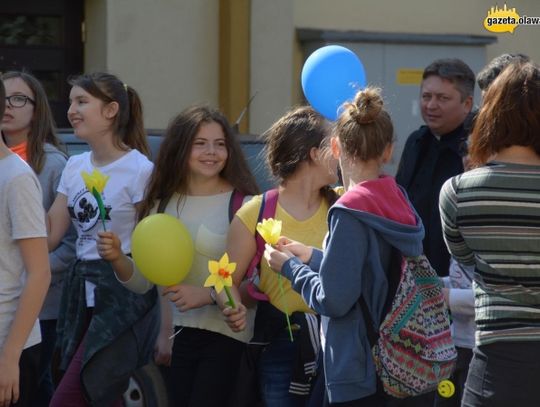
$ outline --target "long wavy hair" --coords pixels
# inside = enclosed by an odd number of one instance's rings
[[[166,131],[146,192],[139,211],[139,219],[143,218],[149,214],[157,201],[170,198],[174,193],[178,193],[182,196],[186,196],[190,172],[189,160],[194,140],[202,125],[214,122],[220,125],[223,131],[228,154],[225,166],[221,172],[220,176],[245,195],[254,195],[258,193],[258,188],[255,180],[244,157],[241,147],[224,115],[216,109],[203,105],[198,105],[186,109],[172,119]]]
[[[58,148],[60,144],[56,134],[56,128],[51,109],[44,89],[39,80],[29,73],[24,71],[10,71],[5,73],[1,77],[2,81],[13,79],[20,79],[29,87],[33,94],[34,104],[34,110],[29,133],[27,136],[27,147],[28,163],[37,175],[42,172],[45,161],[44,143],[48,143]]]

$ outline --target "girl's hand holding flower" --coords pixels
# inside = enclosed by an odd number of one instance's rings
[[[313,248],[305,245],[297,241],[291,240],[284,236],[279,238],[276,248],[281,251],[285,250],[289,252],[294,256],[299,258],[302,262],[307,264],[310,260],[313,252]]]
[[[283,265],[286,261],[294,256],[292,253],[283,247],[276,246],[275,248],[268,244],[266,244],[265,247],[264,257],[272,269],[277,272],[280,273]]]
[[[108,261],[112,263],[118,260],[122,255],[121,244],[120,240],[117,235],[112,232],[107,232],[98,232],[99,238],[97,242],[98,253],[103,259]]]
[[[244,330],[246,326],[246,322],[247,312],[246,308],[242,303],[237,303],[236,309],[229,306],[223,309],[222,312],[225,317],[225,320],[230,329],[234,332],[239,332]]]

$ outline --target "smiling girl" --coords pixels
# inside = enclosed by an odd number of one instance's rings
[[[213,289],[203,287],[208,274],[208,260],[218,260],[225,251],[230,212],[234,189],[244,195],[252,195],[257,193],[256,183],[249,170],[239,145],[225,117],[217,110],[204,106],[196,106],[184,110],[172,120],[166,132],[146,194],[141,206],[140,218],[155,213],[158,209],[181,220],[190,232],[195,248],[193,264],[183,283],[163,289],[162,328],[158,342],[158,360],[170,366],[167,385],[172,405],[194,407],[217,407],[225,405],[234,381],[241,353],[252,332],[253,314],[248,318],[248,328],[241,327],[234,332],[228,327],[215,300]],[[133,263],[118,250],[120,242],[114,234],[101,233],[100,254],[112,263],[119,277],[129,288],[139,292],[146,290],[149,285],[133,267]],[[173,340],[173,326],[176,333]]]
[[[58,325],[58,342],[60,349],[60,367],[65,373],[51,401],[51,406],[80,405],[110,405],[118,402],[134,370],[147,362],[152,353],[158,322],[157,294],[154,289],[140,295],[127,291],[117,280],[110,264],[100,258],[96,245],[97,233],[105,227],[122,237],[122,252],[130,253],[130,237],[136,222],[138,203],[142,200],[145,187],[152,170],[152,164],[145,155],[148,151],[142,118],[141,102],[134,89],[124,84],[115,76],[104,73],[96,73],[71,79],[70,105],[67,116],[77,136],[89,144],[90,151],[70,158],[62,175],[58,189],[58,194],[49,212],[49,249],[55,248],[71,222],[78,233],[76,247],[77,259],[65,283]],[[81,172],[91,173],[95,169],[110,178],[101,193],[106,213],[104,223],[99,222],[99,212],[96,200],[84,183]]]

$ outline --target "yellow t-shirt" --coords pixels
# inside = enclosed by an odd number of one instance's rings
[[[272,218],[282,221],[282,235],[310,246],[321,248],[327,231],[327,213],[329,208],[327,201],[323,199],[320,206],[313,216],[303,221],[298,221],[285,211],[278,202],[275,215]],[[287,311],[290,313],[297,311],[314,313],[304,301],[301,296],[292,289],[290,281],[283,277],[281,278],[284,291],[283,299],[281,296],[278,279],[278,274],[271,269],[264,257],[261,260],[261,267],[259,289],[269,297],[271,304],[283,312]],[[255,230],[262,200],[262,195],[258,195],[242,206],[236,214],[241,220],[251,233],[255,236]]]

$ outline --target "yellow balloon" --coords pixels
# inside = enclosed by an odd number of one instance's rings
[[[180,283],[189,273],[193,261],[194,247],[191,236],[187,228],[176,218],[170,215],[161,213],[148,216],[138,223],[133,232],[131,244],[132,256],[137,267],[148,280],[158,285],[168,286]]]

